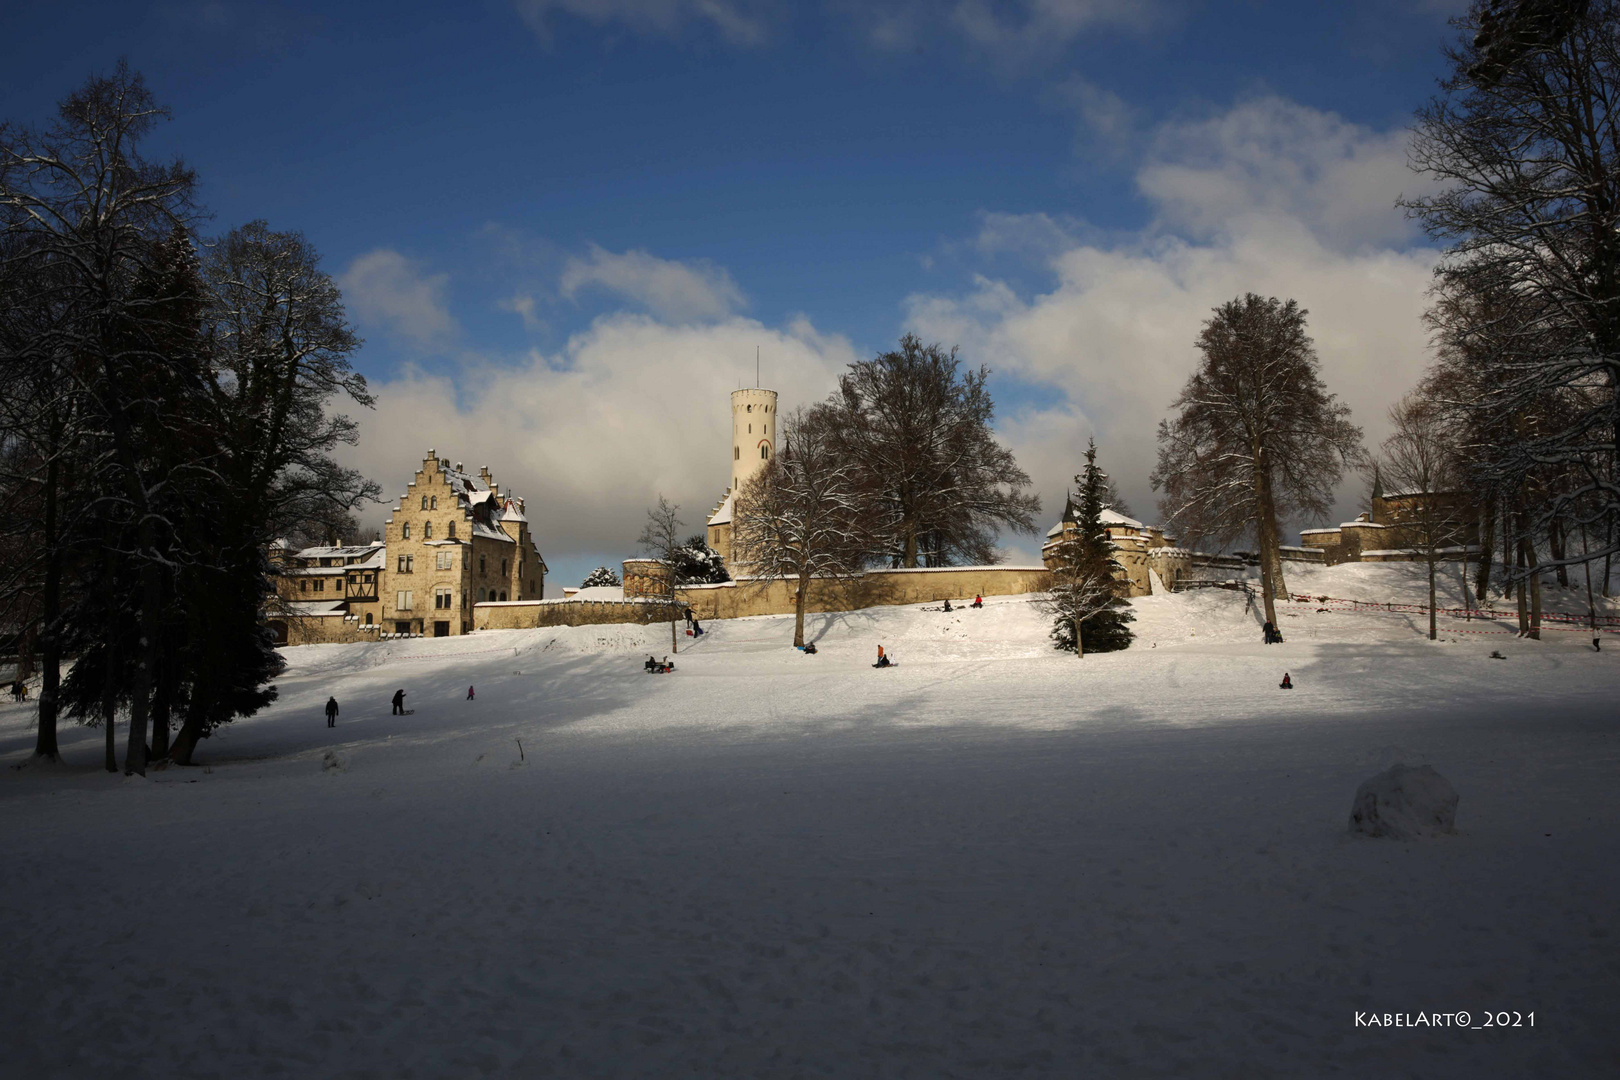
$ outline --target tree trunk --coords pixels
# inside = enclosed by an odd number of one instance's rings
[[[1279,591],[1286,593],[1286,586],[1281,572],[1278,529],[1269,468],[1263,450],[1256,448],[1254,452],[1256,497],[1258,514],[1257,533],[1261,571],[1264,613],[1266,621],[1276,625],[1275,597]]]
[[[53,438],[52,455],[46,470],[44,518],[45,578],[42,592],[40,621],[41,631],[39,640],[42,674],[38,710],[35,755],[59,761],[57,730],[58,708],[61,673],[61,585],[63,554],[58,535],[58,493],[60,470]]]
[[[170,748],[170,720],[174,691],[174,658],[171,650],[164,649],[156,676],[156,685],[153,697],[152,718],[151,760],[162,761],[168,757]]]
[[[914,525],[908,524],[906,528],[905,540],[901,564],[902,568],[915,568],[917,564],[917,558],[918,544]]]
[[[1555,562],[1559,563],[1556,569],[1556,574],[1559,585],[1566,588],[1569,586],[1567,567],[1561,563],[1566,554],[1566,546],[1564,542],[1564,534],[1561,524],[1555,520],[1549,525],[1549,539],[1551,554]]]
[[[1516,587],[1519,630],[1520,637],[1529,635],[1529,623],[1526,592],[1526,580],[1520,575]],[[1524,546],[1522,541],[1515,545],[1515,556],[1517,563],[1517,568],[1522,571],[1525,564]]]
[[[194,698],[188,704],[185,715],[170,750],[170,760],[178,765],[187,766],[191,765],[195,749],[203,734],[203,725],[206,708],[203,702]]]
[[[1481,511],[1481,519],[1478,530],[1480,541],[1479,562],[1475,590],[1475,599],[1480,607],[1486,607],[1492,560],[1494,556],[1495,530],[1495,500],[1487,500]]]
[[[119,670],[121,666],[121,655],[118,647],[117,628],[113,627],[103,654],[104,658],[102,705],[102,721],[105,731],[105,769],[112,774],[117,772],[115,725],[117,707]]]
[[[1526,538],[1527,557],[1529,569],[1530,618],[1529,636],[1538,641],[1540,637],[1542,602],[1539,563],[1533,544]]]
[[[1436,587],[1437,561],[1435,549],[1431,548],[1429,552],[1428,565],[1429,640],[1437,640],[1437,592]]]
[[[1083,658],[1084,653],[1083,646],[1083,638],[1082,633],[1083,621],[1077,618],[1072,621],[1076,643],[1076,652],[1077,658]]]
[[[795,600],[796,622],[794,641],[795,647],[801,647],[805,644],[804,637],[804,624],[810,576],[808,571],[801,571],[797,594]]]
[[[1598,633],[1595,618],[1595,602],[1591,576],[1591,560],[1585,557],[1589,555],[1589,544],[1587,526],[1583,521],[1580,527],[1583,559],[1583,567],[1588,598],[1590,627],[1595,641]]]
[[[139,630],[136,665],[132,682],[130,719],[125,758],[125,774],[146,775],[148,724],[153,693],[155,662],[160,643],[162,595],[162,568],[156,561],[157,537],[149,524],[141,527],[143,549],[147,556],[140,570],[142,593],[138,622]]]

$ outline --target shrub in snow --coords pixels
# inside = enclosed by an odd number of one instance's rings
[[[332,750],[327,750],[324,755],[322,765],[323,771],[345,771],[347,767],[347,761]]]
[[[1455,817],[1459,796],[1450,783],[1430,766],[1410,767],[1397,763],[1389,769],[1366,780],[1358,788],[1352,810],[1350,828],[1353,833],[1404,840],[1412,840],[1455,832]]]
[[[581,584],[581,588],[604,587],[616,587],[622,584],[618,575],[611,569],[605,566],[600,566],[588,574]]]

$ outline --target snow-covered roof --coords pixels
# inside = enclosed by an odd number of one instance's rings
[[[527,523],[527,518],[514,500],[507,499],[500,515],[503,520]]]
[[[513,543],[513,539],[502,531],[475,520],[473,524],[473,533],[475,537],[479,537]]]
[[[345,601],[339,600],[331,601],[290,601],[285,604],[291,614],[300,617],[314,617],[345,614]]]
[[[1361,520],[1344,523],[1341,523],[1340,528],[1374,528],[1381,529],[1389,527],[1382,524]]]
[[[1337,534],[1341,528],[1318,528],[1316,529],[1306,529],[1300,531],[1300,536],[1324,534]]]
[[[1106,526],[1122,526],[1140,529],[1145,527],[1143,523],[1109,508],[1104,508],[1100,514],[1101,522]]]
[[[1049,529],[1045,535],[1050,538],[1058,536],[1061,534],[1064,522],[1060,521]]]
[[[374,543],[361,546],[315,546],[298,551],[294,557],[302,559],[327,558],[359,558],[371,554],[375,549]]]
[[[625,601],[625,594],[622,586],[595,586],[576,590],[568,599],[579,601]]]
[[[729,491],[718,509],[706,524],[713,526],[731,524],[734,506],[734,493]]]

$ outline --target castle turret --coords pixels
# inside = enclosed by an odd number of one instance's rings
[[[731,395],[733,425],[733,460],[730,489],[734,492],[774,456],[777,433],[777,393],[773,390],[754,388],[734,390]]]

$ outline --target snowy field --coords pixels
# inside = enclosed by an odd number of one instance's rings
[[[668,651],[667,626],[492,632],[456,639],[292,648],[279,704],[201,744],[199,767],[126,780],[100,771],[100,731],[64,729],[65,765],[0,773],[0,828],[7,857],[0,899],[0,1075],[8,1077],[1588,1077],[1620,1075],[1620,635],[1594,654],[1587,633],[1549,632],[1539,644],[1443,621],[1441,642],[1424,641],[1422,616],[1284,610],[1285,645],[1265,647],[1240,594],[1214,591],[1136,600],[1138,643],[1128,652],[1077,660],[1049,649],[1046,619],[1015,597],[951,614],[908,607],[810,619],[820,655],[790,650],[791,619],[718,621],[666,677],[641,674],[645,653]],[[1461,793],[1457,836],[1419,844],[1350,838],[1345,827],[1356,784],[1394,761],[1433,764]],[[1392,565],[1295,572],[1291,588],[1350,598],[1411,601],[1422,595],[1421,568]],[[1534,1012],[1533,1029],[1357,1028],[1356,1014],[1458,1012]],[[10,765],[28,760],[32,706],[0,705],[0,753]],[[1549,595],[1549,605],[1584,611],[1584,590]],[[405,688],[413,716],[388,715],[394,689]],[[880,642],[900,661],[891,671],[869,667]],[[343,707],[334,731],[320,714],[328,693]]]

